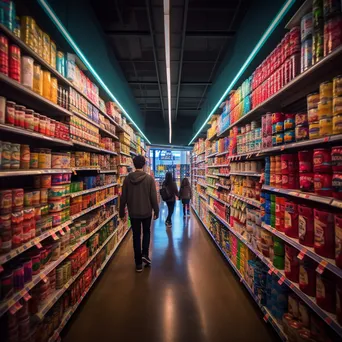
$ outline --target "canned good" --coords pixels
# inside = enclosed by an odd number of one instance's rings
[[[32,205],[32,192],[30,191],[28,191],[24,193],[24,203],[25,207],[31,207]]]
[[[19,169],[20,167],[20,144],[11,144],[11,169]]]
[[[320,137],[319,130],[320,128],[319,121],[317,121],[309,124],[309,138],[310,140],[319,138]]]
[[[3,170],[4,169],[10,169],[11,167],[11,158],[12,150],[11,146],[12,144],[8,142],[2,142],[2,158],[1,162]]]
[[[9,72],[8,59],[8,39],[4,35],[0,34],[0,73],[5,74],[7,77]]]
[[[340,46],[342,41],[342,17],[340,16],[336,16],[326,21],[324,25],[324,56],[326,56],[336,49],[336,48]]]
[[[286,143],[290,143],[295,141],[295,131],[293,130],[289,130],[284,133],[284,141],[285,145]]]
[[[33,71],[34,62],[33,58],[26,56],[22,56],[21,61],[21,83],[26,87],[30,89],[33,89],[33,85],[34,69]]]
[[[43,74],[41,68],[41,66],[37,64],[34,64],[33,71],[33,91],[42,96],[43,96]]]
[[[323,172],[323,173],[327,172],[331,172],[332,163],[331,158],[331,154],[330,149],[319,148],[314,150],[313,157],[313,164],[314,166],[313,171],[316,172]]]
[[[342,132],[342,115],[335,115],[337,116],[333,116],[332,121],[332,126],[333,134],[341,134]]]
[[[13,126],[15,123],[15,102],[9,101],[7,101],[6,104],[6,115],[5,120],[6,124]]]
[[[25,107],[20,105],[15,105],[15,126],[18,126],[24,128],[25,126]]]
[[[21,54],[20,49],[18,46],[14,45],[10,45],[9,52],[9,77],[19,82],[21,81]]]
[[[308,123],[308,117],[307,113],[297,113],[295,116],[295,124],[298,125],[307,125]]]
[[[340,76],[336,76],[333,80],[333,95],[334,97],[338,96],[342,96],[342,75],[338,75]]]
[[[56,65],[57,51],[56,44],[52,41],[51,40],[50,50],[51,48],[50,53],[50,62],[49,62],[52,67],[56,69]]]
[[[332,184],[333,192],[333,196],[335,199],[342,200],[342,174],[338,173],[334,173],[332,177]]]
[[[44,175],[40,176],[40,186],[41,188],[45,188],[47,189],[51,187],[51,179],[52,179],[51,175]]]
[[[333,95],[333,82],[329,81],[327,81],[320,84],[320,100],[322,101],[327,100],[331,100]]]
[[[331,99],[329,100],[323,100],[318,103],[318,115],[319,119],[329,118],[332,117],[332,101]]]
[[[35,151],[30,153],[30,169],[38,169],[39,165],[38,159],[39,153]]]
[[[44,189],[40,189],[40,202],[43,206],[44,205],[48,203],[48,197],[49,189],[43,188]]]
[[[309,110],[308,111],[308,122],[311,123],[319,120],[318,113],[318,108],[314,108]]]
[[[284,128],[285,130],[294,129],[295,127],[295,114],[286,114],[285,117],[284,124]]]
[[[47,149],[39,149],[38,162],[38,168],[43,169],[47,169],[51,168],[51,150]]]
[[[25,129],[32,131],[34,130],[33,115],[33,110],[27,109],[25,111]]]
[[[332,135],[333,131],[333,127],[332,118],[324,118],[326,119],[321,119],[319,122],[319,133],[320,137],[324,137],[327,136]]]
[[[301,41],[303,42],[312,35],[313,27],[313,20],[312,13],[308,13],[301,18]]]
[[[318,62],[323,58],[324,54],[324,41],[323,30],[319,29],[313,33],[312,48],[312,64],[314,64]]]
[[[318,106],[319,100],[320,102],[320,97],[319,93],[312,93],[308,95],[307,96],[307,108],[308,110],[317,108]]]
[[[55,103],[56,105],[57,103],[58,86],[57,78],[55,77],[51,77],[51,101]]]
[[[309,127],[306,125],[297,125],[295,129],[295,137],[296,141],[298,141],[307,140],[309,137]]]
[[[23,209],[24,201],[24,190],[21,188],[17,189],[12,189],[12,207],[13,211],[19,211]]]
[[[43,73],[43,97],[50,100],[51,98],[51,73],[48,71],[44,70]]]
[[[1,215],[10,214],[12,210],[12,190],[0,190],[0,213]]]
[[[312,64],[312,39],[308,39],[302,43],[301,48],[301,72],[303,72],[309,68]]]
[[[23,169],[29,169],[30,165],[30,149],[29,145],[21,145],[20,148],[20,168]]]
[[[61,75],[65,77],[65,56],[63,52],[59,51],[57,51],[57,66],[56,64],[57,70]]]
[[[332,195],[332,174],[320,173],[315,173],[314,178],[314,187],[315,193],[321,196],[326,196],[331,197]]]
[[[334,172],[342,172],[342,146],[334,146],[336,147],[332,147],[331,154],[332,168]]]
[[[342,114],[342,96],[338,97],[334,97],[333,100],[333,110],[332,108],[333,115],[335,115]]]

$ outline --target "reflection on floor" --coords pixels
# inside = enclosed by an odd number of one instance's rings
[[[72,342],[80,341],[159,342],[209,342],[244,341],[262,342],[279,341],[271,328],[263,322],[261,313],[214,246],[205,230],[193,215],[189,218],[184,219],[181,205],[178,201],[173,217],[173,225],[171,229],[166,228],[164,222],[167,215],[167,206],[161,203],[161,214],[159,219],[154,222],[151,245],[152,268],[144,268],[143,274],[135,273],[131,234],[127,237],[97,283],[64,332],[63,341]]]

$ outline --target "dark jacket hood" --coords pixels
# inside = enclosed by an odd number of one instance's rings
[[[146,178],[147,174],[145,172],[141,171],[134,171],[136,172],[131,172],[128,176],[129,180],[131,183],[136,185],[140,183]]]

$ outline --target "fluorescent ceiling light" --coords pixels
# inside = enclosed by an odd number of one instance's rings
[[[74,50],[82,61],[91,72],[92,74],[109,96],[120,108],[124,114],[132,123],[135,127],[142,135],[149,144],[151,144],[149,140],[129,115],[119,102],[106,85],[102,80],[95,70],[88,61],[84,55],[74,41],[69,33],[65,28],[61,22],[48,3],[44,0],[38,0],[38,2],[53,22],[57,27]]]
[[[257,54],[275,29],[296,0],[287,0],[286,2],[273,20],[270,25],[264,33],[259,41],[234,78],[224,93],[218,101],[203,124],[197,132],[189,143],[190,146],[203,129],[222,102],[233,88],[243,73]]]
[[[170,4],[169,0],[164,0],[164,28],[165,50],[166,72],[167,85],[168,103],[168,113],[169,135],[169,142],[170,144],[172,140],[172,136],[171,103],[171,75],[170,52]]]

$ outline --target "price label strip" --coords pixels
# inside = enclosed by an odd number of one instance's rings
[[[322,260],[319,264],[317,268],[316,267],[316,272],[320,274],[322,274],[323,273],[325,269],[328,264],[329,263],[325,260]]]
[[[265,322],[268,322],[269,318],[269,314],[267,313],[266,313],[263,318]]]
[[[300,252],[297,257],[298,259],[303,260],[304,256],[306,255],[307,251],[304,247]]]

